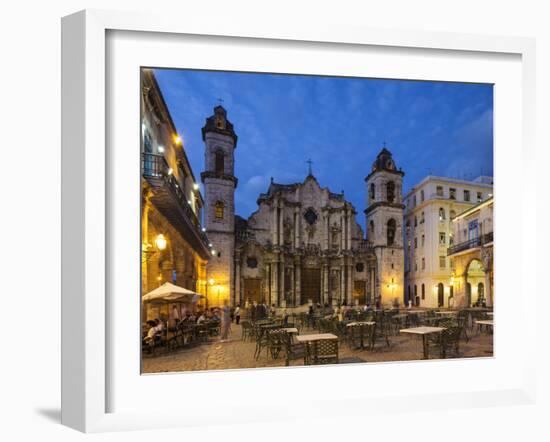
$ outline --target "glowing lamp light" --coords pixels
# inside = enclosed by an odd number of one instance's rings
[[[212,278],[211,277],[208,281],[209,285],[213,286],[215,284],[215,280]]]
[[[164,147],[159,145],[158,148],[158,152],[160,153],[164,153],[165,150]]]
[[[159,234],[156,238],[155,240],[155,244],[158,249],[162,251],[163,250],[165,249],[167,245],[167,241],[163,234]]]
[[[215,250],[211,250],[213,251],[211,252],[214,257],[216,255],[216,251]]]
[[[162,275],[159,275],[157,278],[158,281],[161,281],[162,279]]]
[[[193,189],[195,190],[199,190],[199,185],[196,183],[193,184]]]
[[[206,228],[203,227],[202,230],[204,232],[206,232]]]
[[[172,167],[171,169],[170,167],[167,172],[167,173],[169,176],[172,175],[173,171]]]
[[[193,205],[192,204],[191,200],[189,200],[187,201],[189,205]]]
[[[182,139],[179,135],[175,135],[174,138],[174,143],[177,145],[181,145],[182,143]]]
[[[212,243],[209,243],[209,247],[212,247]]]

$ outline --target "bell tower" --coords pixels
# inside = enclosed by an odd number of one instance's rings
[[[207,278],[214,283],[208,286],[208,306],[222,305],[226,301],[233,305],[234,295],[234,260],[235,230],[234,226],[235,212],[234,195],[238,180],[234,175],[234,153],[237,143],[237,136],[234,131],[233,126],[227,118],[227,111],[219,104],[214,109],[214,114],[206,119],[205,125],[202,129],[202,136],[205,146],[205,169],[201,174],[205,195],[205,223],[206,233],[212,246],[212,255],[207,265]]]
[[[366,221],[367,239],[373,245],[377,259],[377,265],[375,287],[375,299],[386,305],[391,304],[396,298],[402,303],[404,292],[404,270],[403,221],[402,184],[404,172],[396,167],[390,151],[384,146],[373,163],[371,172],[365,179],[367,188]]]

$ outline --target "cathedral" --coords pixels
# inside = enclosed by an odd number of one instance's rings
[[[365,179],[366,233],[356,221],[357,211],[342,193],[333,193],[327,188],[322,187],[310,169],[303,182],[284,184],[271,180],[268,190],[257,197],[258,209],[246,219],[235,214],[235,190],[239,181],[234,174],[235,154],[238,138],[224,108],[218,105],[201,130],[205,147],[205,168],[201,175],[205,193],[205,229],[212,248],[212,256],[207,265],[207,272],[210,283],[208,297],[211,305],[220,305],[224,302],[242,305],[254,302],[289,307],[320,303],[332,305],[340,303],[355,304],[375,303],[388,304],[403,300],[404,270],[402,181],[404,172],[397,168],[390,152],[384,147],[376,158]]]

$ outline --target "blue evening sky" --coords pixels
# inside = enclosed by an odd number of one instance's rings
[[[235,173],[239,180],[236,192],[236,212],[246,218],[257,208],[256,200],[259,194],[267,190],[271,176],[278,183],[303,182],[308,172],[307,159],[313,160],[313,173],[321,185],[337,193],[343,190],[358,212],[357,221],[364,227],[366,188],[364,180],[385,140],[398,166],[405,170],[404,187],[405,192],[429,174],[469,179],[493,173],[493,90],[492,85],[287,75],[156,69],[155,74],[174,122],[184,141],[186,151],[197,181],[204,166],[204,147],[200,133],[206,117],[212,115],[220,97],[239,138],[235,156]]]

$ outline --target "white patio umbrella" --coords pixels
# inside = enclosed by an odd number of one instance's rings
[[[142,296],[142,303],[168,303],[172,302],[193,303],[198,301],[202,296],[202,295],[187,289],[175,285],[169,282],[165,282],[164,284],[148,293]]]

